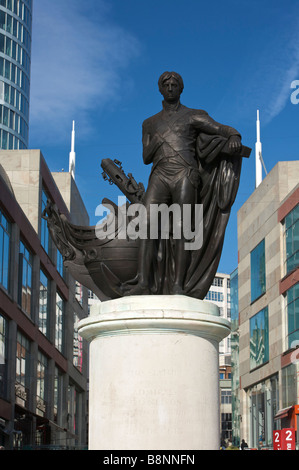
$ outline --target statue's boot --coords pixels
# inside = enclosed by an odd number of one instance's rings
[[[148,286],[140,285],[142,284],[137,284],[136,286],[126,289],[126,287],[123,291],[123,295],[125,296],[138,295],[148,295],[150,294],[150,290]]]
[[[174,284],[172,288],[172,295],[185,295],[185,293],[181,285],[175,284]]]

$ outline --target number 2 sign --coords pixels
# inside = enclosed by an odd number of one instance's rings
[[[273,431],[273,450],[295,450],[296,446],[295,441],[295,429],[291,428],[285,428],[281,430],[277,430]]]
[[[285,428],[281,430],[281,436],[282,450],[295,450],[295,429],[291,428]]]
[[[282,450],[281,443],[281,430],[277,430],[273,431],[273,450]]]

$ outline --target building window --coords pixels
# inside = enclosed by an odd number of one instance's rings
[[[285,271],[287,275],[289,273],[299,266],[299,203],[297,206],[286,216],[284,220],[285,240],[285,249],[286,253],[285,260]]]
[[[83,354],[83,340],[81,336],[79,335],[78,330],[78,323],[80,319],[79,318],[77,314],[75,312],[74,317],[74,327],[73,348],[73,363],[75,367],[77,367],[80,372],[82,372]]]
[[[287,307],[286,305],[287,310],[288,332],[288,347],[290,348],[294,347],[299,344],[299,282],[287,291],[286,295]]]
[[[0,397],[6,398],[7,390],[7,370],[8,366],[7,361],[8,360],[7,355],[8,328],[8,323],[6,319],[0,314]]]
[[[42,270],[40,270],[40,276],[39,299],[39,329],[46,337],[48,333],[49,308],[50,306],[50,282],[49,280]]]
[[[79,424],[80,426],[79,411],[79,406],[81,402],[82,404],[82,397],[73,384],[69,384],[68,389],[68,424],[67,429],[74,434],[78,434]]]
[[[286,408],[293,405],[297,405],[297,371],[296,364],[290,364],[290,365],[282,369],[282,408]]]
[[[75,281],[75,297],[77,301],[78,301],[82,308],[83,300],[83,288],[82,284],[77,281]]]
[[[223,293],[221,292],[209,290],[205,298],[207,300],[215,301],[220,302],[224,301],[223,300]]]
[[[268,316],[268,306],[255,315],[250,319],[250,369],[253,369],[266,363],[269,359],[269,339]]]
[[[5,289],[9,290],[9,273],[10,251],[11,226],[11,224],[4,215],[0,209],[0,283]]]
[[[263,240],[257,246],[251,253],[251,303],[265,293],[266,289],[266,281],[265,258],[265,240]]]
[[[48,362],[47,357],[38,350],[37,373],[37,380],[36,403],[36,414],[41,415],[39,416],[44,416],[46,412],[46,386],[47,368]]]
[[[62,391],[63,385],[63,379],[62,374],[59,369],[55,366],[54,385],[54,402],[53,406],[54,410],[54,422],[60,425],[62,424],[61,419],[62,403],[63,389]]]
[[[221,404],[231,404],[231,394],[232,396],[231,390],[221,390]]]
[[[28,406],[29,392],[30,370],[30,344],[28,339],[18,331],[17,336],[16,366],[16,382],[15,387],[16,403],[26,408]]]
[[[227,439],[231,440],[232,436],[232,414],[230,413],[221,413],[221,438],[223,439]]]
[[[238,269],[236,269],[231,275],[230,284],[231,304],[231,318],[234,325],[234,327],[238,327],[239,317],[239,312],[238,291]]]
[[[65,308],[63,299],[62,298],[57,291],[56,296],[56,313],[55,334],[55,347],[61,352],[63,352],[64,340],[63,342],[64,324],[64,308]]]
[[[48,231],[47,221],[42,216],[41,219],[41,244],[47,254],[49,254],[50,242],[49,229]],[[45,191],[46,190],[42,190],[42,206],[41,204],[42,211],[42,215],[47,205],[48,197]]]
[[[31,315],[32,297],[32,271],[33,255],[28,249],[22,241],[20,241],[19,248],[19,297],[18,301],[23,310],[29,315]]]
[[[249,441],[249,446],[256,448],[268,447],[273,445],[273,441],[274,417],[278,411],[278,406],[279,402],[278,395],[278,376],[276,375],[268,379],[255,385],[246,391],[249,399],[249,422],[250,426]]]
[[[215,286],[222,287],[223,285],[223,278],[217,277],[216,276],[213,280],[212,285]]]
[[[64,270],[63,257],[60,251],[57,248],[57,270],[61,277],[64,278]]]

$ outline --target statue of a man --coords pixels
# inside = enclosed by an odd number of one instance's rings
[[[143,160],[146,165],[152,164],[152,169],[143,203],[149,215],[151,204],[178,204],[181,208],[185,204],[201,203],[199,195],[204,183],[202,179],[202,170],[206,163],[205,157],[199,164],[198,145],[199,136],[205,136],[209,141],[216,136],[228,145],[229,153],[238,155],[242,147],[240,135],[236,129],[219,123],[212,119],[205,111],[188,108],[181,104],[180,97],[184,87],[183,81],[180,75],[174,72],[164,72],[158,80],[159,89],[164,99],[162,103],[163,109],[157,114],[143,121]],[[159,255],[155,250],[155,240],[151,240],[149,230],[147,239],[140,240],[140,245],[137,280],[137,284],[126,292],[127,295],[136,295],[152,293],[153,283],[153,261]],[[183,236],[173,242],[172,280],[167,279],[169,294],[186,294],[184,285],[187,270],[191,262],[191,253],[185,252],[185,240]],[[162,276],[167,276],[165,271]],[[213,165],[215,168],[215,159]],[[148,217],[148,226],[150,221]]]
[[[46,220],[54,242],[63,255],[65,263],[75,279],[93,291],[103,301],[129,295],[151,294],[156,295],[181,294],[199,299],[204,299],[213,281],[219,264],[227,225],[238,190],[243,157],[249,157],[251,149],[241,144],[241,135],[233,128],[216,122],[205,111],[187,108],[181,104],[180,99],[184,86],[181,76],[174,72],[164,72],[159,79],[159,89],[164,98],[162,111],[143,121],[143,158],[145,164],[153,164],[146,191],[141,183],[137,184],[130,173],[128,179],[117,161],[103,160],[102,165],[105,173],[123,192],[128,199],[126,216],[120,211],[116,211],[115,225],[103,224],[106,237],[98,237],[96,227],[74,226],[49,200],[43,216]],[[131,216],[135,209],[140,215],[132,221]],[[127,237],[123,237],[123,228],[128,228]],[[152,208],[156,217],[152,222]]]

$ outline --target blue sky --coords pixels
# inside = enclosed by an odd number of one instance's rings
[[[217,121],[237,128],[242,135],[243,143],[253,149],[250,160],[244,159],[240,187],[227,230],[219,271],[231,273],[237,265],[237,211],[255,189],[254,149],[256,137],[256,109],[260,110],[263,157],[268,173],[278,161],[299,159],[299,106],[291,103],[292,81],[299,79],[299,3],[294,0],[233,0],[204,2],[199,0],[81,0],[35,0],[33,11],[33,32],[31,77],[30,148],[40,148],[51,171],[68,170],[72,122],[76,121],[76,181],[90,216],[90,224],[96,224],[95,209],[105,196],[116,202],[120,191],[102,180],[100,163],[103,158],[116,158],[122,162],[125,172],[132,172],[135,179],[147,185],[149,170],[142,162],[141,127],[143,120],[160,110],[162,98],[158,90],[157,83],[160,73],[172,69],[182,75],[185,87],[181,100],[184,105],[205,110]]]

